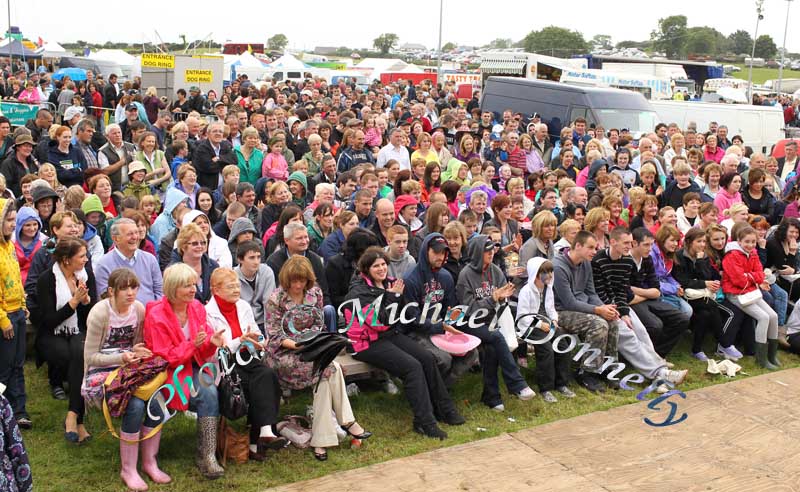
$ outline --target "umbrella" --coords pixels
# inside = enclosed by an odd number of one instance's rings
[[[747,97],[743,91],[730,87],[722,87],[717,90],[717,94],[723,98],[736,102],[741,103],[747,103],[748,101]]]
[[[86,80],[86,70],[80,68],[74,67],[70,67],[66,68],[62,68],[57,71],[53,74],[52,78],[56,80],[60,80],[67,75],[71,80],[76,81],[82,81]]]
[[[305,362],[313,362],[312,371],[312,376],[318,377],[317,385],[319,385],[323,373],[328,366],[333,362],[336,357],[349,343],[348,337],[342,334],[334,332],[319,332],[313,339],[298,344],[297,352],[301,360]]]

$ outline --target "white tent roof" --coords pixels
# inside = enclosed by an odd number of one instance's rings
[[[276,69],[280,68],[285,69],[298,69],[311,68],[311,67],[290,54],[285,54],[269,64],[269,68]]]
[[[56,42],[46,42],[43,46],[36,50],[36,53],[40,55],[45,58],[57,58],[63,56],[72,56],[72,53],[64,49],[61,45]]]
[[[424,69],[414,64],[408,64],[407,66],[400,70],[398,70],[398,72],[407,73],[424,73]]]
[[[359,68],[373,68],[373,74],[379,74],[387,72],[395,72],[402,71],[409,64],[399,59],[369,58],[365,58],[354,67]]]
[[[239,62],[239,66],[248,67],[255,67],[262,68],[265,64],[263,63],[250,53],[246,51],[239,55],[237,61]]]
[[[124,68],[127,66],[133,66],[136,62],[136,57],[125,52],[125,51],[117,49],[103,49],[92,53],[87,57],[95,60],[114,61]]]

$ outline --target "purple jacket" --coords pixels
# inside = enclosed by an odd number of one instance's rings
[[[654,244],[650,254],[650,256],[653,261],[656,276],[659,282],[662,295],[677,295],[680,285],[673,277],[666,267],[659,248],[657,244]]]

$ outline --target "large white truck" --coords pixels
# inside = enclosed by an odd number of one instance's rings
[[[656,111],[661,122],[668,124],[673,122],[685,129],[690,122],[696,122],[698,132],[708,131],[709,123],[714,122],[728,127],[728,139],[736,135],[741,135],[745,145],[750,147],[757,152],[769,152],[772,146],[785,136],[784,128],[783,113],[779,108],[772,106],[757,106],[753,105],[674,101],[665,101],[651,100],[650,104]]]

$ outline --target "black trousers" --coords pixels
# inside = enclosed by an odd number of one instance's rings
[[[693,334],[692,352],[696,353],[702,351],[703,340],[708,332],[712,333],[722,347],[727,347],[733,344],[741,326],[745,319],[745,315],[741,310],[725,301],[721,303],[704,298],[695,300],[689,302],[694,312],[691,319],[691,327]]]
[[[428,425],[436,423],[437,417],[442,418],[456,409],[446,388],[434,356],[418,343],[407,336],[393,329],[381,335],[377,341],[371,342],[367,349],[354,354],[353,358],[383,369],[402,380],[407,400],[411,406],[415,425]]]
[[[639,303],[631,305],[631,307],[645,327],[650,337],[656,351],[661,357],[666,357],[674,348],[680,340],[683,333],[690,327],[690,317],[670,304],[658,300],[650,299]]]
[[[534,345],[534,349],[536,362],[536,382],[540,392],[551,391],[558,387],[565,386],[569,383],[571,359],[571,352],[563,353],[556,353],[553,349],[551,340],[563,333],[557,330],[549,342]],[[544,338],[548,335],[538,328],[534,330],[536,341]],[[562,340],[563,344],[568,341]],[[527,344],[521,344],[522,347]]]
[[[85,333],[70,335],[58,336],[51,333],[40,334],[41,339],[38,345],[42,348],[44,358],[50,366],[65,368],[69,385],[68,395],[69,399],[69,410],[75,412],[78,416],[78,423],[82,425],[85,411],[85,405],[81,391],[84,369],[84,349]]]
[[[247,419],[250,426],[250,440],[251,444],[257,443],[261,427],[276,424],[278,420],[281,391],[277,375],[275,371],[258,360],[254,359],[244,366],[235,363],[234,372],[241,380],[243,390],[249,406]]]
[[[796,354],[800,354],[800,333],[795,333],[787,336],[787,341],[789,342],[790,346],[789,350]]]

